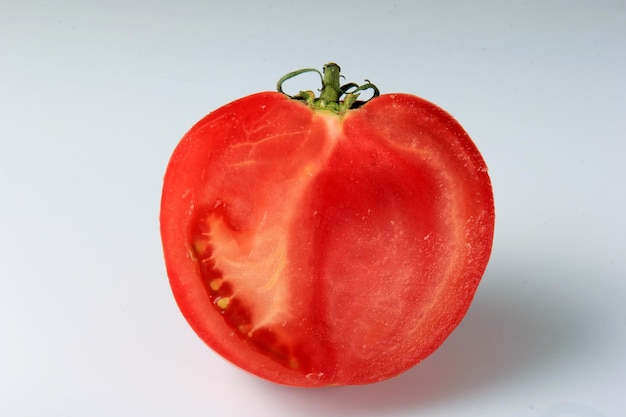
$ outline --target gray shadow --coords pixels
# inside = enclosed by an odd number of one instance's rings
[[[373,385],[309,389],[295,388],[259,383],[269,396],[274,396],[290,410],[309,410],[320,415],[381,415],[385,412],[408,410],[424,411],[441,403],[473,395],[527,378],[541,375],[546,367],[553,367],[557,361],[569,361],[573,365],[574,359],[579,352],[588,349],[600,317],[592,312],[581,310],[580,306],[586,304],[580,298],[584,291],[564,291],[562,285],[571,274],[580,277],[573,282],[591,282],[592,273],[574,265],[570,261],[561,263],[556,260],[547,262],[531,257],[520,259],[493,259],[483,280],[470,310],[462,323],[436,352],[416,367],[395,378]]]

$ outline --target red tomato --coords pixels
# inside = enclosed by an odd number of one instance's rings
[[[421,98],[405,94],[381,95],[354,109],[354,94],[347,93],[343,102],[312,100],[311,93],[302,92],[299,100],[278,92],[262,92],[234,101],[203,118],[186,134],[173,153],[164,180],[160,220],[165,259],[172,290],[181,311],[202,340],[230,362],[269,381],[296,386],[363,384],[384,380],[411,368],[437,349],[464,317],[490,257],[494,228],[493,193],[484,160],[466,132],[448,113]],[[332,87],[338,96],[338,67],[331,63],[325,68],[324,89]]]

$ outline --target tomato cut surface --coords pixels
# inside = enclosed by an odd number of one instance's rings
[[[404,94],[380,95],[361,107],[341,114],[312,108],[282,93],[258,93],[228,104],[205,117],[186,134],[172,156],[164,180],[160,220],[165,259],[171,286],[181,311],[202,340],[233,364],[270,381],[295,386],[362,384],[384,380],[405,371],[432,353],[461,321],[469,306],[490,256],[494,227],[494,212],[491,185],[483,159],[462,127],[441,109],[417,97]]]

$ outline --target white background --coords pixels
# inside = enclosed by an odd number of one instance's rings
[[[626,220],[626,168],[626,1],[285,1],[76,1],[0,0],[0,416],[269,416],[358,416],[605,417],[626,415]],[[273,90],[278,77],[295,69],[321,66],[331,60],[340,64],[348,81],[372,80],[384,92],[410,92],[447,108],[466,128],[487,160],[495,191],[497,223],[493,257],[466,319],[438,351],[417,367],[394,379],[374,385],[310,390],[277,386],[248,375],[219,358],[198,339],[181,316],[170,292],[161,255],[158,221],[161,181],[170,153],[186,130],[206,113],[234,99],[262,90]],[[308,88],[317,88],[317,78],[310,76]]]

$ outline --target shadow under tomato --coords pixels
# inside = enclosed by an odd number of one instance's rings
[[[294,388],[263,384],[269,395],[280,396],[281,401],[292,409],[306,410],[318,415],[380,415],[385,412],[412,409],[426,409],[439,403],[455,400],[509,384],[518,384],[520,379],[537,377],[562,361],[574,362],[574,357],[587,348],[600,318],[592,311],[585,311],[581,306],[590,304],[580,299],[586,291],[568,291],[567,286],[590,282],[591,273],[569,262],[561,264],[556,261],[545,262],[541,259],[516,257],[515,259],[493,259],[466,318],[440,348],[422,363],[398,377],[373,385],[308,389]]]

